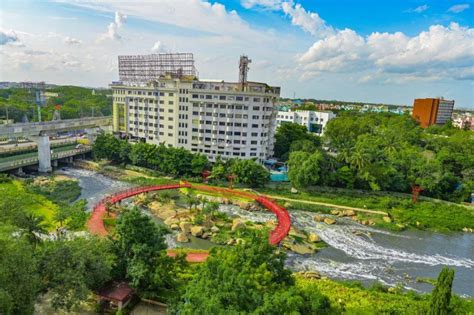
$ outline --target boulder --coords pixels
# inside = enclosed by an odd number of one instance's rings
[[[329,225],[335,224],[336,222],[336,220],[334,219],[329,218],[325,218],[324,220],[324,224],[325,223]]]
[[[345,210],[344,212],[344,216],[349,216],[351,217],[356,215],[355,211],[353,210]]]
[[[242,219],[235,219],[233,220],[232,229],[231,227],[232,232],[234,232],[240,229],[245,229],[246,227],[245,223],[240,220]]]
[[[369,225],[369,221],[367,220],[363,220],[359,222],[364,225]]]
[[[179,224],[179,219],[174,217],[170,217],[168,218],[163,222],[168,226],[170,226],[174,224]]]
[[[301,255],[312,254],[316,251],[311,247],[305,244],[290,244],[289,246],[289,250]]]
[[[323,217],[320,215],[316,215],[314,218],[315,221],[318,222],[322,222],[324,221],[324,217]]]
[[[290,236],[300,238],[305,238],[306,236],[301,232],[295,228],[293,227],[291,227],[289,233]]]
[[[209,235],[207,232],[204,232],[201,237],[201,238],[206,239],[210,236]]]
[[[182,232],[178,234],[176,238],[176,241],[182,243],[189,242],[189,238],[187,237],[186,233]]]
[[[310,233],[308,236],[308,241],[312,243],[320,242],[321,241],[320,237],[316,234],[314,233]]]
[[[292,192],[290,193],[298,193],[298,190],[296,188],[292,187],[290,191]]]
[[[170,228],[173,230],[178,230],[180,228],[178,224],[171,224]]]
[[[329,212],[333,215],[339,215],[340,213],[340,211],[338,210],[332,210]]]
[[[190,233],[192,226],[193,225],[189,222],[181,222],[179,225],[180,228],[182,232],[186,233]]]
[[[392,221],[392,219],[388,216],[384,216],[383,219],[383,221],[387,223],[391,223]]]
[[[320,276],[319,272],[315,271],[307,271],[303,273],[303,277],[305,278],[312,279],[319,279],[321,278],[321,274]]]
[[[229,245],[234,245],[235,244],[235,240],[233,239],[229,239],[226,244]]]
[[[198,237],[202,236],[204,232],[204,228],[201,226],[193,226],[190,230],[191,234],[194,236]]]
[[[212,226],[210,229],[211,232],[213,233],[217,233],[221,230],[216,226]]]

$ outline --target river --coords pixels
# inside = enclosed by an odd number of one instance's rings
[[[449,266],[457,269],[452,291],[463,296],[474,296],[474,235],[466,233],[454,233],[444,234],[422,231],[389,232],[361,225],[344,218],[336,218],[338,224],[328,225],[313,221],[314,213],[302,210],[291,212],[292,224],[300,229],[317,234],[330,246],[313,255],[300,255],[289,253],[286,264],[294,271],[315,270],[331,278],[350,280],[359,280],[367,284],[376,280],[392,286],[402,282],[406,288],[429,293],[433,287],[428,284],[415,282],[417,277],[436,278],[443,266]],[[90,207],[106,195],[132,186],[129,184],[112,179],[88,170],[67,168],[60,172],[78,179],[82,188],[81,198],[86,199]],[[247,212],[235,206],[221,205],[220,211],[233,215],[237,215],[251,221],[259,222],[275,219],[273,214],[268,212]],[[175,246],[172,237],[168,237],[169,245]],[[209,247],[206,240],[201,247]]]

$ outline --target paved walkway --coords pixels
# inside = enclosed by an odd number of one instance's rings
[[[283,200],[293,202],[304,203],[308,204],[319,205],[333,208],[347,210],[353,210],[357,212],[361,212],[375,214],[383,215],[388,216],[388,213],[383,211],[371,210],[359,208],[338,205],[327,203],[313,201],[301,199],[295,199],[278,196],[272,195],[263,195],[265,196],[272,199]]]

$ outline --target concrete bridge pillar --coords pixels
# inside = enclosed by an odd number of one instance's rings
[[[89,145],[93,145],[95,141],[96,135],[96,128],[87,128],[89,129],[85,129],[87,136],[87,140],[88,138]]]
[[[49,136],[45,135],[40,135],[36,140],[38,148],[39,172],[51,172],[52,170],[51,159],[51,149]]]

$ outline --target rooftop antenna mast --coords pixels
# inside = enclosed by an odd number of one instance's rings
[[[241,90],[243,91],[245,86],[247,83],[247,77],[249,69],[249,63],[251,63],[253,61],[247,57],[249,56],[243,55],[240,56],[239,69],[239,82],[241,86]]]

